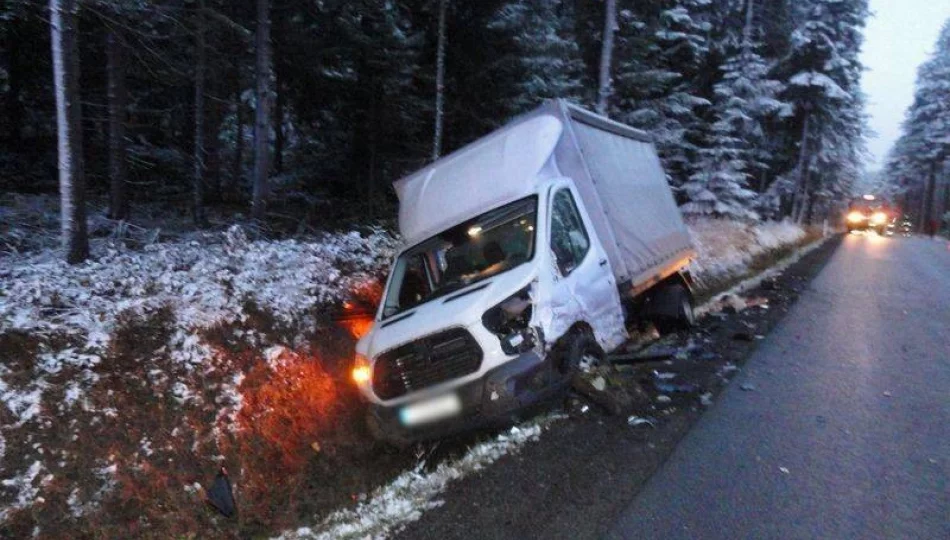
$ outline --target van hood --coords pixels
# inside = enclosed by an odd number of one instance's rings
[[[533,281],[536,276],[536,265],[530,261],[498,275],[422,304],[417,307],[375,323],[371,331],[361,339],[357,346],[357,351],[372,359],[386,351],[425,336],[453,327],[469,327],[481,323],[481,318],[485,311],[496,305]]]

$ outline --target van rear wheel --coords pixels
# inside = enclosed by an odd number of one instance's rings
[[[664,296],[663,302],[667,306],[666,313],[658,316],[654,322],[657,328],[661,334],[673,333],[682,330],[687,330],[693,327],[695,323],[695,315],[692,294],[683,284],[675,283],[665,288],[662,292]]]

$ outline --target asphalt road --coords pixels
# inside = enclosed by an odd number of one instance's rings
[[[807,288],[785,318],[762,342],[739,376],[679,444],[667,462],[649,479],[609,534],[610,538],[950,538],[950,245],[924,238],[886,238],[852,235],[845,238],[830,262]]]

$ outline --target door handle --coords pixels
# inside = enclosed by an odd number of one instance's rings
[[[607,259],[603,259],[599,261],[599,264],[601,267],[606,266],[606,265],[608,261]]]

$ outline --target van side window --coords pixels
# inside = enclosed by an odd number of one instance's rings
[[[388,316],[398,311],[407,309],[418,304],[431,292],[431,288],[428,276],[426,261],[424,254],[416,254],[399,261],[395,274],[400,277],[395,283],[392,293],[387,300],[383,316]]]
[[[551,247],[557,259],[557,263],[561,274],[565,276],[571,273],[581,262],[589,250],[590,244],[588,236],[573,198],[569,190],[563,188],[554,195],[551,214]]]

